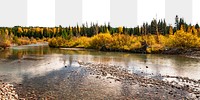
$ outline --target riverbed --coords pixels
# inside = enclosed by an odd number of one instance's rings
[[[146,98],[155,99],[198,99],[200,88],[200,62],[199,58],[191,58],[182,56],[174,55],[148,54],[139,54],[115,52],[104,52],[92,50],[60,49],[50,48],[46,45],[29,45],[25,46],[17,46],[0,52],[0,79],[1,81],[13,84],[19,97],[19,98],[30,99],[101,99],[148,99]],[[189,86],[189,89],[185,87]],[[115,70],[114,72],[110,70]]]

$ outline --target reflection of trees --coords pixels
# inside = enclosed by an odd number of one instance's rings
[[[125,58],[124,61],[124,65],[126,68],[130,67],[128,66],[131,61],[131,59],[127,58]]]
[[[62,59],[64,67],[65,66],[69,66],[70,67],[72,65],[73,61],[73,55],[63,55]],[[66,63],[68,60],[68,65],[66,65]]]
[[[173,62],[177,67],[182,68],[186,66],[186,65],[190,65],[195,64],[199,62],[199,59],[194,58],[190,58],[178,56],[174,57],[173,58]]]
[[[190,71],[195,71],[199,63],[199,59],[197,58],[190,58],[178,56],[176,56],[170,59],[173,61],[171,61],[174,68],[174,71],[175,69],[178,75],[183,75],[183,73],[185,73],[186,71],[186,73],[190,72],[191,73]],[[193,73],[193,75],[197,74],[198,75],[197,73]],[[188,75],[187,77],[189,77]]]
[[[73,56],[71,55],[69,55],[69,66],[71,66],[73,61]]]
[[[144,63],[150,62],[154,64],[156,66],[153,66],[155,70],[155,74],[157,75],[161,74],[160,71],[160,69],[161,67],[157,65],[162,65],[160,64],[161,58],[160,57],[156,55],[149,54],[147,55],[146,56],[146,62]],[[148,70],[146,67],[146,71]],[[146,73],[146,74],[147,74],[148,73]]]
[[[63,59],[63,63],[65,67],[66,65],[66,63],[67,59],[65,55],[62,59]]]
[[[22,46],[18,46],[20,47],[15,47],[7,50],[1,51],[0,56],[1,58],[8,59],[20,59],[25,55],[43,55],[48,53],[50,49],[47,47],[40,46],[36,47]]]
[[[191,67],[192,69],[192,65],[196,66],[194,64],[198,63],[198,61],[200,60],[191,58],[175,55],[176,56],[170,55],[149,55],[148,57],[147,55],[148,62],[152,63],[157,66],[153,66],[156,68],[156,72],[159,73],[159,69],[160,71],[162,67],[159,66],[165,64],[169,63],[170,65],[169,67],[173,68],[175,70],[179,73],[180,73],[187,69],[186,67]]]
[[[52,51],[48,53],[64,54],[67,54],[72,55],[76,54],[85,55],[89,55],[92,53],[90,51],[86,51],[72,50],[59,49],[55,48],[48,48]]]
[[[145,63],[149,60],[147,59],[149,55],[145,55],[143,56],[144,58],[144,63]]]
[[[0,51],[0,58],[6,59],[4,58],[7,58],[10,54],[11,56],[11,54],[10,50],[2,50],[4,51]]]
[[[91,60],[94,62],[104,63],[108,63],[113,59],[111,57],[107,57],[99,56],[95,56],[91,57]]]

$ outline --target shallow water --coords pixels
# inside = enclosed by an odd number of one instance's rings
[[[46,94],[56,94],[59,98],[65,98],[61,96],[69,95],[66,97],[77,99],[77,97],[82,98],[82,95],[84,95],[85,99],[94,99],[100,97],[115,97],[128,96],[133,88],[129,87],[125,82],[119,83],[112,80],[106,80],[105,78],[101,78],[101,80],[97,80],[95,76],[88,73],[85,68],[80,66],[76,61],[80,61],[97,64],[97,63],[113,65],[117,65],[130,70],[130,73],[137,73],[142,75],[151,77],[155,78],[159,78],[158,76],[166,75],[175,76],[188,77],[192,79],[199,80],[200,78],[200,60],[196,58],[189,58],[181,56],[173,55],[141,54],[124,53],[116,52],[110,52],[90,51],[55,49],[50,48],[46,45],[31,45],[25,46],[13,47],[4,51],[1,51],[0,56],[0,80],[7,82],[20,84],[24,84],[24,88],[30,87],[31,89],[41,94],[41,97]],[[79,92],[83,90],[85,92]],[[92,98],[85,98],[90,97]],[[148,66],[148,68],[145,67]]]

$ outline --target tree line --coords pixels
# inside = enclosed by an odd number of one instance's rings
[[[0,27],[0,33],[5,33],[11,35],[18,36],[16,37],[40,38],[40,39],[45,38],[59,37],[61,36],[66,39],[75,36],[75,37],[84,36],[91,37],[97,34],[101,33],[105,33],[109,32],[110,34],[119,33],[123,34],[136,35],[141,36],[139,35],[153,34],[151,35],[158,34],[164,35],[168,34],[172,34],[176,32],[176,30],[180,30],[182,27],[184,30],[185,31],[197,31],[198,33],[198,35],[200,31],[198,23],[194,26],[191,25],[186,23],[183,18],[178,18],[178,16],[176,16],[175,21],[175,26],[167,25],[165,19],[163,20],[159,20],[153,19],[150,24],[148,23],[144,23],[142,24],[144,25],[131,28],[128,28],[124,26],[116,27],[111,27],[109,23],[102,25],[98,25],[98,23],[91,23],[89,28],[87,23],[80,26],[79,25],[75,26],[63,27],[61,25],[58,27],[27,27],[15,26],[11,28],[7,27]]]
[[[18,37],[23,39],[21,41],[25,39],[26,40],[30,39],[35,41],[34,39],[38,40],[43,39],[50,39],[56,37],[61,37],[64,39],[69,40],[74,37],[81,37],[83,36],[88,37],[92,37],[100,33],[108,33],[112,35],[116,33],[128,35],[132,36],[136,36],[155,35],[172,35],[178,30],[184,30],[185,32],[189,32],[198,36],[200,35],[200,29],[198,24],[194,25],[188,24],[185,22],[183,18],[179,18],[177,15],[175,18],[175,26],[169,25],[167,25],[167,23],[164,18],[164,20],[158,20],[154,19],[149,23],[143,23],[143,25],[130,28],[128,28],[124,26],[114,27],[110,26],[110,23],[109,23],[102,25],[98,25],[98,23],[90,23],[89,27],[88,23],[80,25],[73,26],[63,27],[61,25],[57,27],[23,27],[19,26],[9,27],[0,27],[0,46],[6,44],[6,45],[17,42],[16,41],[20,42],[18,41]]]

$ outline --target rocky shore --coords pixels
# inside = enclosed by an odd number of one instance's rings
[[[53,100],[57,99],[61,100],[72,99],[89,99],[91,97],[95,97],[95,99],[104,99],[109,96],[109,99],[138,100],[196,100],[200,100],[200,80],[196,80],[185,77],[178,76],[160,75],[146,75],[145,71],[138,73],[134,73],[121,66],[112,65],[99,63],[94,63],[79,61],[73,61],[81,65],[75,70],[64,70],[68,68],[71,69],[69,66],[64,68],[62,72],[57,72],[50,74],[50,78],[44,76],[44,77],[29,79],[19,84],[14,84],[16,91],[12,84],[0,82],[0,100],[14,100],[23,99],[27,100],[32,99],[36,100],[38,99]],[[118,92],[113,88],[119,88],[117,87],[122,86]],[[107,94],[104,90],[105,89],[111,90]],[[88,77],[93,81],[88,81],[87,78]],[[147,69],[150,68],[147,66],[143,66]],[[112,96],[114,90],[115,93],[117,94]],[[164,79],[173,79],[172,81]],[[101,83],[102,85],[98,87]],[[97,85],[95,84],[100,83]]]
[[[5,83],[0,80],[0,100],[18,100],[18,96],[16,92],[15,93],[15,89],[12,84]]]
[[[145,90],[146,91],[142,91],[141,94],[148,94],[149,96],[148,98],[154,99],[165,100],[167,99],[178,100],[182,99],[187,100],[200,100],[200,80],[196,80],[187,78],[188,77],[172,76],[168,76],[170,75],[165,76],[159,75],[160,79],[158,78],[153,78],[150,76],[146,76],[140,75],[136,73],[130,73],[130,71],[125,69],[121,66],[110,65],[100,64],[84,63],[79,61],[79,64],[91,71],[90,75],[97,75],[96,78],[102,79],[100,78],[105,77],[108,79],[112,79],[119,82],[128,81],[129,84],[132,85],[137,85],[139,86],[141,90]],[[179,81],[167,81],[161,80],[165,78],[166,78],[178,80]],[[143,99],[147,97],[141,98],[142,96],[143,95],[139,96],[135,96],[132,98],[138,99]],[[148,66],[145,67],[148,69]],[[146,72],[142,72],[140,73],[144,73]]]

